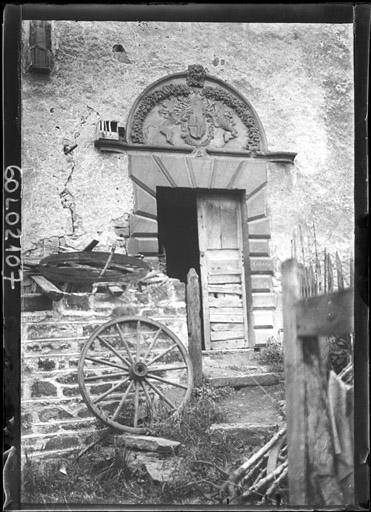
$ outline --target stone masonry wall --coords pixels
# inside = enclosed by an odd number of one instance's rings
[[[319,247],[336,248],[343,255],[351,249],[353,234],[353,128],[352,45],[352,25],[283,24],[100,22],[53,21],[54,69],[50,76],[38,76],[27,71],[27,44],[29,21],[23,23],[22,93],[23,231],[22,245],[25,252],[39,256],[51,252],[51,247],[67,244],[80,250],[94,237],[108,247],[118,236],[124,253],[127,233],[127,215],[133,210],[132,185],[128,176],[127,156],[123,154],[103,154],[94,148],[95,126],[99,119],[116,120],[125,125],[129,111],[138,95],[154,81],[170,73],[185,71],[189,64],[201,64],[212,74],[232,85],[250,101],[260,117],[267,136],[269,150],[297,152],[296,166],[289,168],[274,163],[270,167],[268,204],[271,216],[272,236],[272,256],[281,260],[289,256],[292,232],[301,222],[305,238],[310,239],[312,220],[316,222]],[[64,145],[78,145],[70,154],[64,155]],[[113,51],[121,44],[123,52]]]
[[[165,324],[187,347],[188,341],[184,298],[185,285],[174,279],[170,279],[165,283],[157,286],[151,285],[141,291],[134,288],[126,292],[122,297],[114,299],[103,293],[91,294],[74,294],[55,304],[54,311],[27,313],[22,313],[22,394],[21,398],[22,418],[22,448],[31,455],[50,456],[75,450],[90,442],[92,438],[103,425],[90,413],[81,396],[77,382],[77,365],[83,345],[96,327],[111,319],[113,309],[117,314],[147,317]]]

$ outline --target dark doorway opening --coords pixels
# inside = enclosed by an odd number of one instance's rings
[[[190,268],[194,268],[200,276],[200,259],[198,239],[197,216],[196,190],[184,188],[173,188],[157,187],[156,195],[157,201],[158,228],[160,252],[166,255],[166,272],[169,277],[176,278],[186,283],[186,277]]]

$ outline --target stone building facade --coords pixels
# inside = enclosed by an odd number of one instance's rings
[[[99,239],[99,250],[109,250],[115,242],[118,253],[140,255],[155,269],[164,264],[170,278],[161,290],[132,290],[117,300],[102,294],[74,294],[55,304],[53,311],[24,318],[24,373],[23,398],[30,431],[25,437],[31,445],[37,433],[43,433],[40,449],[57,449],[54,430],[71,434],[71,446],[86,411],[80,407],[74,372],[79,350],[94,325],[107,318],[115,307],[163,321],[187,344],[184,280],[188,268],[194,266],[200,275],[203,303],[219,299],[220,286],[236,292],[235,301],[225,312],[240,327],[226,335],[215,328],[221,316],[203,306],[204,349],[253,347],[262,344],[281,327],[279,292],[279,264],[291,254],[291,235],[300,223],[310,248],[313,220],[316,226],[319,247],[333,244],[345,254],[352,247],[352,216],[353,150],[352,35],[350,25],[304,25],[201,23],[93,22],[51,21],[43,44],[50,44],[50,73],[39,73],[32,68],[33,22],[24,21],[22,43],[22,152],[23,188],[22,247],[25,257],[40,258],[59,251],[62,246],[81,251],[92,239]],[[47,419],[60,420],[60,425],[50,425]],[[45,420],[45,403],[52,410]]]

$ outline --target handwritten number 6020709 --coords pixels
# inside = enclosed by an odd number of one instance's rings
[[[16,203],[20,202],[20,191],[22,175],[22,171],[20,167],[12,165],[6,168],[4,174],[4,192],[5,216],[4,231],[5,245],[4,274],[3,279],[10,281],[11,289],[15,290],[15,283],[20,283],[22,280],[21,260],[20,253],[21,249],[20,245],[21,231],[20,226],[21,220],[20,213],[14,209]],[[17,197],[12,197],[13,194]]]

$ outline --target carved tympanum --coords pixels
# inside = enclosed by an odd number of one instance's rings
[[[223,83],[207,75],[203,67],[198,65],[188,67],[188,73],[175,75],[159,82],[139,99],[130,116],[128,130],[130,141],[139,144],[179,146],[207,147],[250,150],[251,151],[262,150],[262,136],[256,115],[250,105],[239,95]]]

